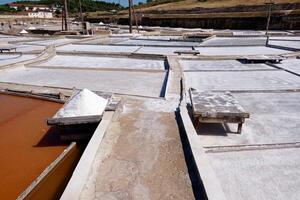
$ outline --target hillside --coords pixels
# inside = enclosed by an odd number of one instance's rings
[[[161,10],[186,10],[198,8],[224,8],[228,7],[245,6],[253,6],[264,5],[266,0],[208,0],[204,1],[198,0],[184,0],[182,1],[178,1],[170,3],[165,3],[153,6],[151,6],[151,2],[147,4],[141,5],[136,8],[141,8],[141,9],[146,11]],[[300,3],[300,0],[275,0],[273,1],[277,4],[285,4]]]
[[[140,5],[135,6],[136,20],[140,25],[155,26],[182,27],[191,28],[200,28],[235,29],[264,29],[266,22],[266,12],[267,8],[265,4],[266,0],[157,0]],[[300,29],[300,20],[299,16],[300,10],[300,0],[276,0],[272,10],[272,15],[271,28],[276,29]],[[128,10],[124,9],[116,14],[99,12],[93,13],[88,13],[87,18],[90,22],[97,22],[102,21],[110,23],[128,24]]]

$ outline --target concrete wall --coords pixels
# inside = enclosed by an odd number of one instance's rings
[[[148,17],[142,17],[141,21],[143,26],[153,26],[172,27],[195,28],[205,28],[212,29],[210,28],[219,29],[255,29],[264,30],[266,27],[266,17],[234,17],[200,18],[196,17],[194,18],[172,17],[168,17],[163,18],[159,13],[156,18],[155,15]],[[290,15],[288,16],[272,16],[270,24],[270,29],[277,30],[296,29],[300,29],[300,20],[298,15]],[[98,23],[101,21],[107,23],[113,22],[117,22],[123,25],[128,25],[128,18],[120,18],[118,19],[112,16],[104,16],[106,17],[92,18],[87,19],[89,22]]]
[[[158,18],[152,17],[154,18],[142,18],[142,25],[155,26],[179,27],[192,28],[203,28],[226,29],[255,29],[264,30],[266,26],[266,17],[253,17],[231,18],[225,18],[227,17],[221,18]],[[300,21],[297,16],[293,16],[285,17],[279,16],[277,17],[272,17],[270,24],[270,29],[300,29]],[[122,23],[122,21],[119,22]]]

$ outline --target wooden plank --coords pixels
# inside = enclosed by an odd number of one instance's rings
[[[89,116],[71,117],[55,118],[51,118],[47,119],[47,124],[50,125],[69,125],[84,124],[99,123],[101,121],[102,117],[102,115],[91,115]]]
[[[16,52],[16,46],[10,45],[2,45],[4,46],[0,46],[0,52],[7,51],[15,50]]]
[[[200,52],[196,50],[181,50],[179,51],[175,51],[173,52],[179,55],[184,54],[191,54],[195,55],[200,54]]]
[[[199,118],[194,118],[199,120],[199,122],[206,123],[242,123],[244,122],[244,118],[241,117],[240,119],[240,117],[236,118],[225,117],[221,118],[205,118],[197,117]]]

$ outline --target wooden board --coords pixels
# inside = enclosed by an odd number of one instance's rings
[[[196,55],[201,53],[197,50],[181,50],[179,51],[175,51],[173,52],[179,55],[184,54],[189,54]]]
[[[0,52],[7,51],[15,50],[16,52],[16,46],[10,45],[4,45],[0,46]]]

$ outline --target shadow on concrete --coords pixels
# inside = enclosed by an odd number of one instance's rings
[[[200,123],[196,128],[194,124],[194,126],[196,131],[198,135],[206,135],[223,136],[228,136],[228,133],[234,133],[234,132],[230,130],[229,126],[227,124],[219,123]]]
[[[197,170],[193,155],[191,149],[183,124],[180,114],[181,113],[178,109],[175,113],[175,118],[177,122],[178,127],[184,155],[189,175],[189,177],[191,181],[193,192],[196,200],[207,200],[207,196],[201,179],[198,170]]]
[[[229,126],[225,123],[199,123],[197,126],[197,128],[195,124],[193,124],[196,131],[198,135],[205,135],[222,136],[228,136],[228,133],[235,133],[235,132],[231,130]],[[187,107],[188,113],[190,117],[192,122],[194,122],[193,116],[192,113],[192,108],[190,103],[187,103]]]

